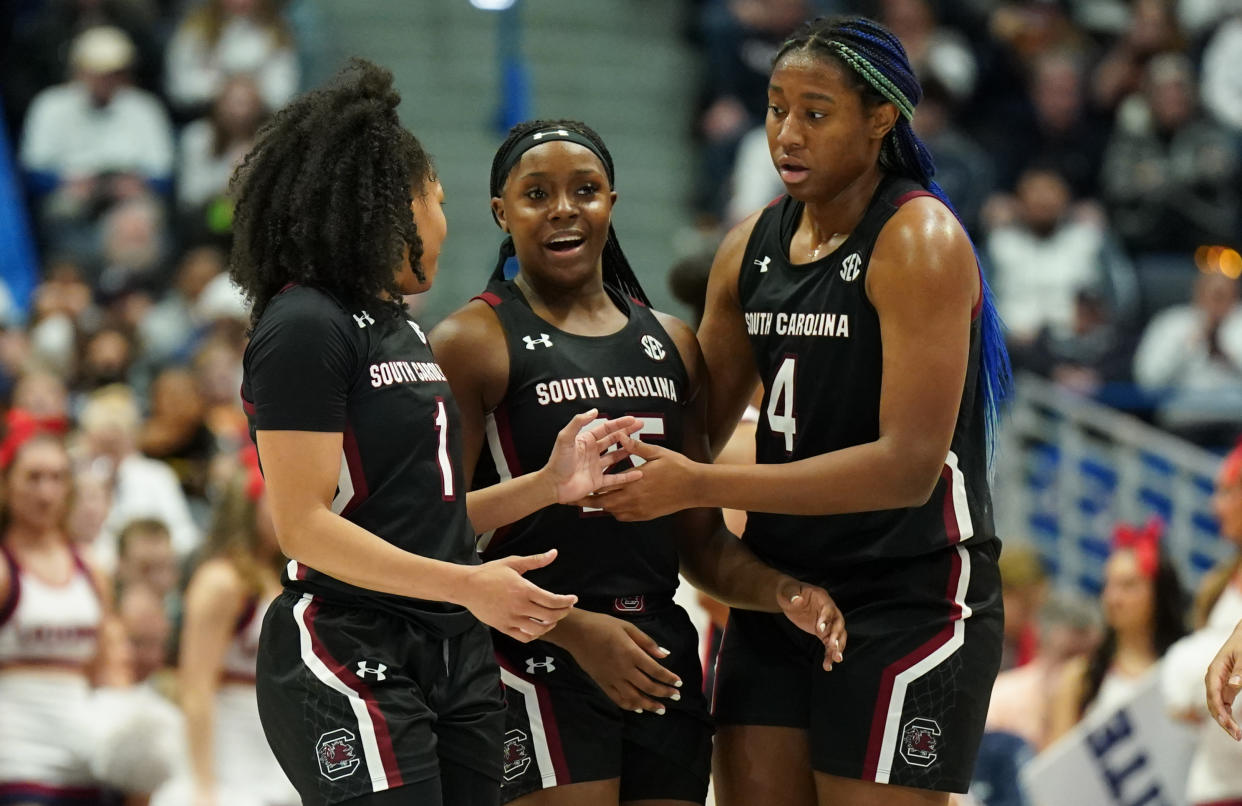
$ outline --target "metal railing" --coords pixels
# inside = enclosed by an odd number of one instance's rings
[[[1114,525],[1120,521],[1141,524],[1155,513],[1167,523],[1163,548],[1176,564],[1185,590],[1196,590],[1203,573],[1231,551],[1220,538],[1209,500],[1221,458],[1139,420],[1080,397],[1033,375],[1019,377],[1016,394],[1001,424],[994,462],[993,492],[998,530],[1002,538],[1025,539],[1042,554],[1057,586],[1079,589],[1092,594],[1098,592]]]

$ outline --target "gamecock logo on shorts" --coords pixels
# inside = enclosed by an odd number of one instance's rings
[[[513,781],[524,773],[530,765],[532,760],[527,749],[526,744],[528,737],[526,733],[518,728],[507,731],[504,749],[504,759],[503,776],[506,781]]]
[[[347,729],[343,728],[322,734],[317,744],[316,750],[319,767],[323,776],[329,780],[336,780],[352,775],[361,764],[355,745],[356,735]]]
[[[936,721],[926,718],[918,717],[909,721],[903,728],[900,751],[902,756],[909,765],[920,767],[928,767],[935,762],[938,756],[937,752],[941,731]]]
[[[615,611],[626,613],[640,613],[645,611],[645,599],[643,595],[635,595],[624,597],[616,598],[613,605]]]

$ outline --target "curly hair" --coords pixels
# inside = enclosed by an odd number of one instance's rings
[[[291,282],[316,287],[344,301],[365,301],[386,296],[394,313],[403,307],[394,271],[407,251],[417,277],[425,279],[418,264],[423,248],[410,210],[414,194],[423,194],[435,174],[430,158],[417,139],[400,125],[396,111],[401,98],[392,85],[392,73],[366,60],[353,59],[327,87],[297,97],[260,129],[255,145],[235,174],[231,186],[236,202],[230,276],[252,302],[252,324],[258,321],[270,300]]]

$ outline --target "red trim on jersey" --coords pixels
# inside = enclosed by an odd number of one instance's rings
[[[77,801],[92,805],[98,803],[101,797],[101,790],[97,788],[83,787],[52,786],[31,782],[0,783],[0,802],[21,803],[32,801],[37,803],[47,799]]]
[[[774,207],[784,198],[785,194],[781,194],[776,197],[765,206],[765,209]]]
[[[503,654],[496,652],[495,656],[498,664],[517,677],[531,684],[535,690],[540,710],[544,735],[556,777],[557,785],[564,785],[572,782],[559,731],[555,710],[545,683],[538,679],[515,668]]]
[[[872,781],[876,779],[890,702],[897,675],[912,667],[952,640],[954,633],[954,622],[961,618],[961,607],[954,601],[961,570],[961,560],[958,551],[953,550],[946,597],[952,608],[949,622],[933,637],[908,654],[884,668],[877,696],[861,779]]]
[[[900,207],[907,202],[920,197],[927,197],[938,198],[932,193],[925,189],[915,189],[904,194],[897,198],[894,203],[895,207]]]
[[[298,580],[305,580],[307,577],[307,567],[298,561],[295,561],[295,573],[293,579]]]
[[[637,305],[641,308],[649,307],[635,296],[629,296],[630,301]]]
[[[9,569],[10,579],[10,589],[5,601],[0,607],[0,626],[4,626],[16,611],[20,597],[21,588],[20,571],[15,558],[7,546],[0,544],[0,551]]]
[[[403,782],[386,719],[370,689],[360,677],[348,670],[331,655],[320,639],[314,625],[316,615],[319,608],[319,602],[312,598],[304,613],[304,622],[310,637],[312,650],[329,671],[348,688],[354,691],[365,703],[370,715],[389,788],[401,787]],[[376,771],[367,770],[373,778]]]
[[[945,483],[943,510],[943,518],[945,531],[950,545],[954,545],[960,542],[961,536],[956,513],[953,492],[953,478],[952,469],[945,463],[940,474]]]
[[[472,298],[472,300],[479,300],[483,301],[493,308],[498,307],[503,301],[501,297],[490,291],[484,291]]]
[[[285,284],[276,294],[281,294],[293,288],[297,287],[300,284],[292,281]]]
[[[503,402],[495,408],[493,413],[503,453],[511,478],[516,478],[524,473],[521,468],[510,422],[507,404]]]
[[[244,396],[243,387],[239,387],[239,395],[244,413],[250,416],[254,416],[256,413],[256,409],[255,404],[248,400]]]
[[[354,487],[354,494],[345,505],[340,514],[344,518],[367,499],[369,495],[356,436],[351,426],[347,425],[343,434],[343,450],[350,478]]]

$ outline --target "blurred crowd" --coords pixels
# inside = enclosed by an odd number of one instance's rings
[[[1242,92],[1242,2],[1234,0],[700,0],[692,36],[706,62],[694,130],[700,157],[691,203],[702,243],[715,244],[721,232],[783,192],[770,163],[763,127],[770,59],[799,22],[817,13],[865,13],[897,32],[920,76],[924,94],[913,123],[937,162],[937,177],[972,236],[1007,325],[1014,364],[1114,407],[1126,409],[1209,448],[1224,449],[1242,430],[1242,320],[1237,281],[1242,272]]]

